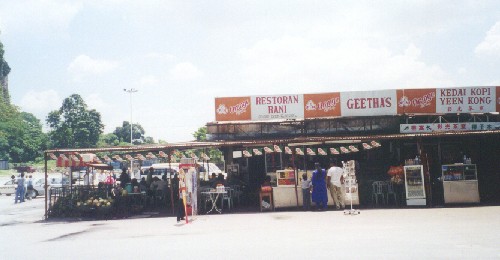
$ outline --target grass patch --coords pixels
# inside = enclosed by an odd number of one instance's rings
[[[14,174],[15,176],[16,174],[15,170],[0,170],[0,177],[9,177]]]

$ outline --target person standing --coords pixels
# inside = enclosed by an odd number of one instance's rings
[[[301,184],[303,199],[303,207],[304,211],[306,211],[310,210],[311,198],[310,189],[312,185],[310,180],[308,180],[307,175],[305,172],[302,176],[302,180]]]
[[[100,170],[97,177],[98,177],[98,186],[104,186],[107,177],[103,170]]]
[[[129,184],[131,180],[131,179],[128,173],[127,172],[127,168],[123,168],[122,171],[122,172],[119,178],[120,180],[120,186],[123,188],[125,188],[128,182]]]
[[[106,195],[107,197],[111,195],[111,190],[113,189],[115,182],[115,178],[114,180],[113,176],[111,172],[109,174],[108,172],[105,183],[106,187]]]
[[[29,175],[29,176],[27,180],[27,187],[26,198],[29,200],[31,200],[33,196],[33,190],[34,192],[33,184],[32,175]]]
[[[179,221],[185,219],[186,212],[185,211],[185,200],[186,192],[185,174],[183,170],[181,169],[179,173],[178,185],[179,189],[178,188],[179,196],[179,197],[177,208],[178,207],[176,218],[177,216],[177,223],[181,222]]]
[[[328,188],[337,208],[335,209],[340,209],[341,206],[344,210],[345,208],[345,199],[344,192],[342,192],[343,187],[344,189],[344,184],[343,169],[339,167],[338,167],[336,162],[331,162],[330,167],[327,174],[327,182]]]
[[[84,186],[89,186],[90,182],[89,170],[86,170],[86,171],[83,177],[84,182]]]
[[[315,164],[316,171],[313,171],[312,180],[312,201],[316,204],[317,210],[325,210],[327,207],[328,198],[327,194],[326,183],[326,170],[322,169],[320,164],[317,161]]]
[[[152,167],[150,167],[148,173],[147,172],[146,182],[148,187],[150,186],[153,180],[154,168]]]
[[[24,174],[23,171],[17,181],[17,186],[16,191],[15,202],[16,204],[18,200],[21,202],[25,202],[25,197],[24,199],[25,193],[25,181]]]

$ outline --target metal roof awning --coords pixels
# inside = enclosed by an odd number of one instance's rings
[[[201,149],[205,148],[240,147],[248,147],[263,146],[275,144],[293,144],[302,143],[321,144],[338,143],[344,141],[348,142],[374,140],[406,139],[423,138],[449,137],[466,136],[491,135],[500,134],[500,130],[493,130],[489,131],[448,132],[442,132],[406,134],[397,133],[395,134],[357,135],[339,136],[308,136],[291,138],[275,139],[247,140],[216,141],[198,142],[194,141],[190,142],[183,142],[160,145],[121,146],[117,147],[89,148],[76,148],[56,149],[46,150],[45,153],[76,153],[119,152],[142,152],[161,151],[177,149]]]

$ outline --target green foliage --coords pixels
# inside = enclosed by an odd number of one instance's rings
[[[209,157],[210,157],[212,162],[218,162],[222,161],[223,156],[221,151],[217,149],[208,149],[206,152]],[[197,140],[195,141],[206,141],[207,139],[206,134],[207,136],[207,127],[200,127],[197,131],[193,133],[193,137]],[[197,156],[199,156],[198,153]]]
[[[164,140],[160,139],[159,138],[158,144],[168,144],[168,142]]]
[[[120,144],[120,140],[119,139],[116,135],[112,133],[107,133],[109,134],[104,134],[100,136],[99,141],[97,145],[99,147],[104,147],[117,146]]]
[[[20,112],[18,108],[8,103],[0,95],[0,159],[7,159],[13,162],[24,162],[33,161],[38,157],[42,156],[42,151],[47,148],[47,135],[42,132],[42,126],[39,119],[30,113]]]
[[[155,144],[154,138],[152,137],[146,136],[144,139],[144,143],[149,144]]]
[[[200,127],[197,131],[193,133],[193,137],[194,137],[196,141],[205,141],[208,139],[206,138],[207,132],[207,127]]]
[[[116,127],[115,131],[113,131],[113,135],[114,134],[119,138],[120,142],[122,142],[130,144],[130,130],[131,126],[129,121],[123,121],[123,123],[121,127]],[[140,124],[133,124],[132,130],[132,135],[134,142],[132,143],[137,144],[143,143],[145,142],[145,138],[144,136],[145,132],[143,128]]]
[[[8,64],[4,59],[4,51],[3,44],[0,40],[0,78],[7,76],[10,72],[11,69]]]
[[[64,100],[60,109],[49,113],[46,120],[47,123],[51,129],[49,136],[54,148],[75,148],[96,147],[100,136],[102,134],[104,126],[101,121],[101,117],[100,113],[93,109],[88,111],[86,104],[79,94],[74,94]]]

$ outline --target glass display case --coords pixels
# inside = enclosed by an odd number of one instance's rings
[[[424,184],[423,167],[422,165],[411,165],[409,166],[404,166],[405,183],[406,193],[406,197],[407,205],[412,206],[426,206],[426,197]]]
[[[477,177],[477,168],[475,164],[452,164],[450,165],[442,165],[442,176],[444,193],[444,197],[445,203],[480,203],[479,195]]]
[[[472,180],[477,180],[477,174],[476,165],[474,164],[456,164],[452,165],[444,165],[442,166],[442,170],[443,180],[446,181],[451,181]]]

